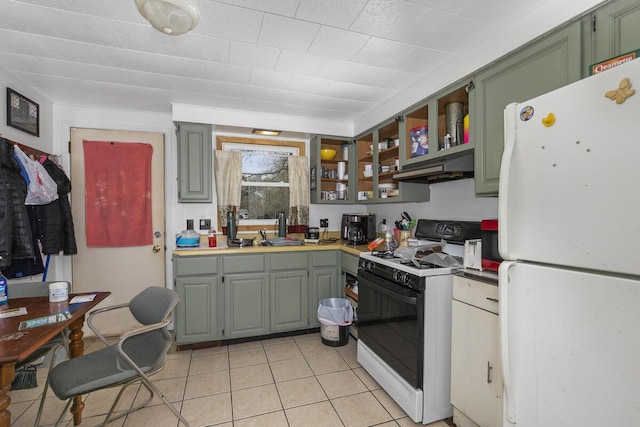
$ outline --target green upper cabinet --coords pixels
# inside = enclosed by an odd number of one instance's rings
[[[471,137],[475,142],[475,177],[476,195],[496,196],[498,192],[500,167],[504,144],[504,124],[503,115],[505,107],[512,102],[522,102],[579,80],[581,76],[581,27],[579,22],[575,22],[510,55],[481,71],[475,76],[475,107],[471,112]]]
[[[354,177],[352,171],[354,163],[352,154],[353,150],[353,141],[345,138],[326,136],[316,136],[311,140],[310,165],[310,199],[312,203],[330,203],[334,204],[349,203],[355,203],[355,190],[353,185]],[[335,157],[322,159],[321,149],[335,150]]]
[[[624,53],[640,49],[640,1],[636,0],[616,0],[605,5],[594,12],[595,22],[592,22],[590,26],[594,36],[593,51],[587,66],[594,63],[599,62]],[[585,75],[589,75],[588,68]]]
[[[178,201],[182,203],[212,203],[212,125],[195,123],[177,123],[178,163]]]

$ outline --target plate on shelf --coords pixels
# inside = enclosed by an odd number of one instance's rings
[[[396,189],[397,188],[397,184],[393,183],[381,183],[377,186],[380,188],[392,189]]]

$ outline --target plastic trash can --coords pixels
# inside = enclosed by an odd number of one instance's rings
[[[328,346],[337,347],[347,345],[349,336],[348,330],[353,320],[353,308],[347,299],[341,298],[327,298],[320,301],[318,309],[318,320],[320,324],[321,339],[322,343]]]

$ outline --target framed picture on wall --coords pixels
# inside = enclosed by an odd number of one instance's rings
[[[15,128],[35,136],[39,136],[39,105],[30,99],[7,87],[7,125]]]

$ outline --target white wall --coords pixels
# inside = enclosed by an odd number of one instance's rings
[[[383,218],[387,220],[387,224],[393,226],[395,220],[400,220],[402,211],[406,211],[414,219],[431,219],[477,221],[484,219],[498,218],[498,197],[477,197],[475,194],[474,179],[459,180],[430,184],[430,201],[417,203],[389,204],[372,204],[367,206],[369,212],[376,214],[376,221],[380,222]]]
[[[430,201],[415,203],[394,203],[359,205],[325,205],[311,204],[310,226],[319,226],[320,218],[329,218],[329,230],[339,230],[342,213],[358,213],[367,212],[376,214],[376,219],[378,223],[383,219],[387,219],[387,224],[393,225],[395,220],[400,220],[402,211],[406,211],[414,219],[431,219],[477,221],[484,219],[498,218],[498,197],[476,197],[475,192],[475,185],[473,179],[458,180],[424,185],[430,185]]]
[[[7,139],[27,145],[40,150],[54,154],[60,154],[53,151],[53,142],[51,137],[53,125],[53,106],[52,102],[36,91],[22,82],[10,76],[4,68],[0,67],[0,83],[2,94],[0,105],[0,135]],[[6,125],[6,88],[8,87],[30,99],[39,105],[40,127],[40,137],[36,137],[20,130]]]

